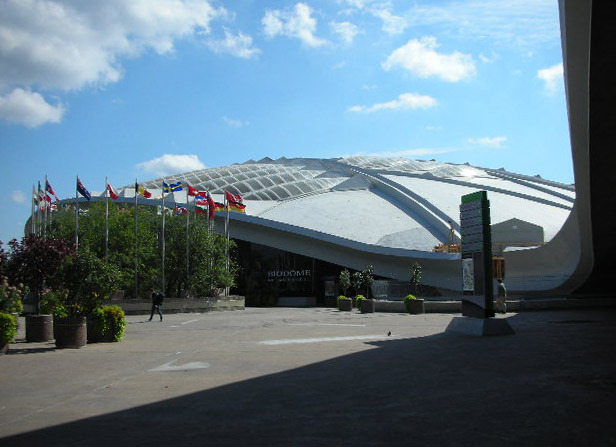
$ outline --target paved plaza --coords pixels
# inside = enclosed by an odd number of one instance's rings
[[[121,343],[91,344],[79,350],[57,350],[53,343],[24,343],[23,327],[9,354],[0,358],[0,442],[1,446],[153,446],[157,445],[260,446],[601,446],[616,445],[616,312],[610,309],[527,312],[506,315],[516,335],[488,337],[474,337],[444,332],[455,314],[344,313],[335,309],[250,308],[240,311],[165,315],[164,321],[145,322],[146,316],[128,316],[125,338]]]

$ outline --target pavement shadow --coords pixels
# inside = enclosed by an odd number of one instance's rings
[[[517,335],[494,337],[475,337],[446,333],[421,338],[403,339],[392,337],[372,344],[375,348],[294,369],[126,410],[0,439],[1,446],[108,446],[112,445],[149,446],[158,445],[265,446],[543,446],[616,445],[613,417],[616,410],[616,367],[614,352],[616,318],[612,312],[591,320],[594,324],[570,324],[552,313],[548,319],[537,316],[509,319]]]

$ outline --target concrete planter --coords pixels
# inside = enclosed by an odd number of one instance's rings
[[[347,299],[339,299],[338,302],[338,307],[340,311],[352,311],[353,307],[353,300],[349,298],[345,298]]]
[[[26,323],[26,342],[44,342],[52,340],[54,338],[53,327],[53,319],[52,315],[26,315],[25,321]]]
[[[56,329],[56,348],[66,348],[77,349],[86,345],[87,339],[87,334],[86,317],[67,317],[67,318],[58,318],[55,323]]]
[[[416,300],[411,300],[407,302],[406,307],[407,307],[407,311],[411,314],[424,314],[425,312],[425,306],[424,299],[414,299]]]
[[[360,304],[360,312],[363,313],[374,313],[375,311],[375,304],[374,300],[370,299],[366,299],[368,300],[363,300]]]

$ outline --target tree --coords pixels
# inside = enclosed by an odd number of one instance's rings
[[[346,298],[347,291],[348,289],[351,285],[351,277],[350,273],[347,269],[343,269],[340,273],[339,280],[339,284],[342,289],[344,297],[345,296]]]
[[[370,287],[374,281],[373,272],[373,266],[371,265],[367,265],[365,269],[361,272],[361,278],[362,278],[361,282],[364,287],[365,287],[366,291],[366,296],[369,300],[370,296]]]
[[[360,289],[362,285],[363,280],[362,276],[362,272],[358,271],[354,272],[351,277],[351,282],[355,290],[355,295],[359,295]]]
[[[417,296],[420,292],[420,285],[422,273],[421,270],[421,266],[416,262],[412,265],[411,271],[410,282],[413,295]]]
[[[34,293],[37,313],[39,312],[39,305],[40,293],[45,285],[52,286],[58,284],[58,271],[65,257],[73,252],[73,246],[64,239],[48,239],[31,234],[26,236],[19,242],[14,239],[9,242],[11,253],[7,271],[13,283],[22,282]]]

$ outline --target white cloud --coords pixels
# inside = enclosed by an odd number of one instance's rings
[[[46,123],[59,123],[64,115],[65,110],[62,105],[51,105],[38,93],[24,90],[20,88],[16,88],[9,93],[0,97],[0,119],[10,122],[23,125],[30,128],[36,127]]]
[[[560,85],[563,85],[563,64],[559,63],[548,68],[538,70],[537,77],[543,81],[544,81],[546,91],[549,95],[555,93]]]
[[[438,46],[435,38],[431,36],[425,36],[420,39],[414,39],[410,40],[404,45],[393,51],[382,65],[383,69],[388,70],[399,66],[407,70],[416,76],[424,78],[435,76],[445,81],[452,82],[456,82],[473,77],[476,71],[471,55],[463,54],[457,51],[450,54],[440,54],[435,51]]]
[[[352,112],[374,112],[382,110],[405,110],[422,108],[424,109],[433,107],[437,104],[437,100],[429,96],[421,95],[413,93],[404,93],[399,95],[397,99],[388,102],[375,104],[371,106],[364,106],[358,105],[350,107],[348,110]]]
[[[93,85],[104,85],[119,81],[124,73],[120,60],[127,57],[135,57],[147,50],[152,50],[159,54],[165,54],[173,51],[175,41],[199,33],[210,33],[210,24],[214,19],[227,17],[226,9],[212,7],[208,0],[171,0],[141,1],[109,0],[102,2],[62,2],[58,0],[2,0],[0,19],[0,83],[0,95],[19,88],[38,91],[39,98],[33,93],[21,96],[26,100],[45,102],[40,93],[50,90],[70,91]],[[59,122],[62,116],[61,109],[47,105],[54,118],[39,122]],[[13,122],[24,121],[9,117]],[[28,125],[37,125],[33,119]]]
[[[389,9],[382,7],[376,7],[371,9],[371,13],[376,17],[380,18],[383,22],[382,28],[387,34],[394,35],[400,34],[404,31],[407,26],[407,22],[404,17],[393,15]]]
[[[353,42],[354,38],[359,32],[359,30],[357,26],[349,22],[330,22],[330,27],[334,33],[340,36],[340,37],[345,44],[350,44]]]
[[[233,119],[226,116],[223,116],[223,121],[228,125],[232,127],[241,127],[245,126],[249,124],[248,122],[242,121],[237,119]]]
[[[312,10],[306,3],[297,3],[293,9],[279,10],[267,10],[261,21],[265,35],[269,38],[273,38],[280,35],[292,38],[297,38],[305,45],[309,47],[318,47],[328,44],[328,41],[315,36],[317,25],[317,20],[311,16]]]
[[[11,192],[10,197],[13,202],[18,203],[25,203],[27,202],[26,195],[20,190],[15,190]]]
[[[227,53],[237,57],[248,59],[254,58],[261,53],[260,49],[253,47],[253,41],[252,37],[241,32],[236,35],[232,34],[226,27],[224,31],[225,35],[225,39],[210,39],[205,42],[215,53]]]
[[[195,170],[204,169],[205,165],[200,161],[197,155],[190,154],[190,155],[165,154],[162,156],[146,161],[137,164],[136,167],[148,173],[163,177],[164,176],[178,173],[191,171]]]
[[[497,137],[491,137],[473,138],[469,138],[467,141],[472,144],[487,147],[500,148],[502,143],[503,143],[508,139],[502,135]]]

